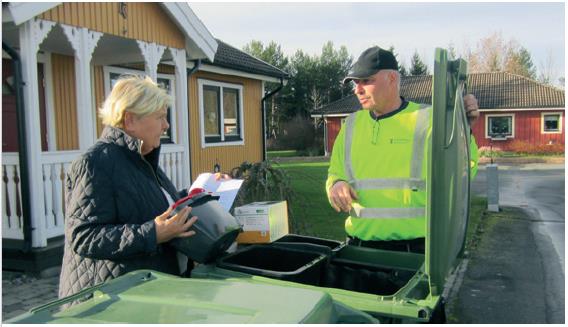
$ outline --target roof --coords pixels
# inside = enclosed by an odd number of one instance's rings
[[[233,69],[249,73],[287,79],[290,75],[282,70],[261,60],[218,39],[216,39],[218,46],[213,62],[209,60],[204,60],[204,63],[208,63],[216,66]]]
[[[564,90],[543,84],[529,78],[505,72],[495,72],[493,73],[473,73],[468,75],[467,86],[467,92],[475,95],[480,109],[513,109],[560,108],[565,108],[565,94]],[[432,104],[432,75],[423,76],[407,76],[401,78],[401,95],[408,100],[420,103]],[[355,95],[351,95],[315,110],[312,114],[346,114],[360,110],[360,105]]]
[[[213,58],[218,45],[212,35],[191,9],[187,3],[177,2],[162,2],[160,5],[184,35],[186,39],[186,48],[188,59],[209,58]],[[6,4],[2,2],[2,23],[11,22],[18,25],[33,18],[38,15],[55,7],[63,2],[48,2],[44,3],[38,2],[23,2],[17,3],[11,2]]]

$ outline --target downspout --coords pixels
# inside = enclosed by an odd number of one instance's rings
[[[13,59],[14,75],[14,82],[16,97],[16,115],[18,131],[18,145],[20,173],[21,202],[22,206],[24,243],[23,252],[28,253],[31,248],[32,229],[31,225],[30,194],[29,179],[27,161],[27,155],[28,153],[26,139],[26,128],[24,110],[23,88],[21,60],[19,54],[11,47],[6,43],[2,41],[2,48]]]
[[[193,61],[194,65],[192,68],[187,70],[188,88],[189,90],[189,80],[190,76],[196,72],[199,68],[201,65],[201,59],[198,59]],[[191,138],[188,145],[189,166],[190,178],[191,179],[192,166],[191,153]],[[191,110],[188,110],[188,127],[191,120],[190,118],[191,114]],[[188,97],[188,107],[189,105],[189,95]]]
[[[267,156],[266,141],[266,113],[265,106],[266,102],[265,101],[269,98],[273,96],[282,89],[284,85],[283,82],[283,77],[280,77],[280,85],[274,90],[268,93],[263,97],[261,101],[262,127],[262,146],[263,152],[262,157],[262,161],[266,161]]]

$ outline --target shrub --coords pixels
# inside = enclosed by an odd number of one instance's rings
[[[510,143],[509,149],[514,152],[522,154],[550,155],[557,154],[564,154],[564,144],[555,143],[551,144],[532,144],[524,141],[516,140]]]
[[[287,201],[288,214],[290,231],[292,233],[299,233],[303,230],[305,230],[305,226],[301,226],[294,217],[294,213],[291,208],[291,203],[296,197],[295,193],[291,186],[290,178],[285,171],[274,167],[275,163],[271,161],[264,161],[255,163],[244,162],[239,166],[232,169],[231,174],[232,178],[244,179],[243,183],[233,206],[236,207],[250,203],[260,201]]]
[[[301,115],[297,115],[289,121],[283,124],[281,134],[277,137],[278,148],[283,149],[287,149],[304,150],[313,144],[316,133],[312,123],[309,118],[305,118]]]
[[[489,147],[486,146],[478,148],[478,152],[480,157],[499,157],[503,155],[503,151],[498,147]]]

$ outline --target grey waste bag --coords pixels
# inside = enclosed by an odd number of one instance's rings
[[[207,263],[211,262],[224,253],[235,240],[242,229],[240,225],[236,219],[222,208],[218,201],[219,197],[206,192],[202,189],[193,190],[190,195],[178,201],[174,204],[174,210],[172,216],[187,206],[193,207],[190,216],[197,216],[198,220],[193,225],[190,230],[194,230],[197,233],[193,236],[185,238],[175,238],[169,242],[179,251],[183,253],[193,260],[200,263]]]

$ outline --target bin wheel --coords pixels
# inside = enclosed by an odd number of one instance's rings
[[[440,299],[440,300],[437,306],[433,312],[432,311],[432,316],[429,322],[429,323],[436,324],[443,324],[447,322],[445,308],[445,299]]]

